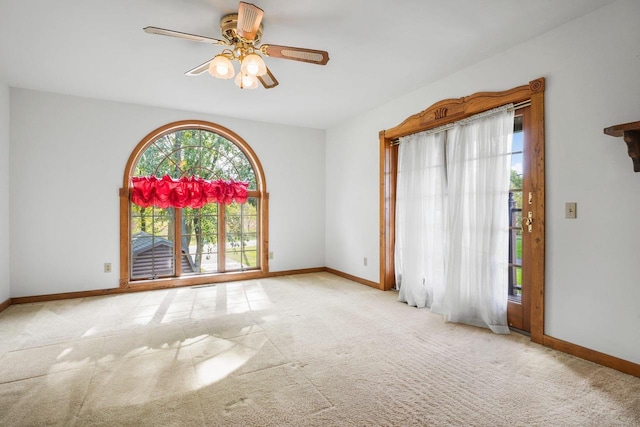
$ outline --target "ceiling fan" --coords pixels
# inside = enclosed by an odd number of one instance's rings
[[[219,55],[184,73],[189,76],[199,75],[207,71],[215,77],[225,79],[236,77],[234,82],[241,88],[253,89],[258,87],[258,80],[266,90],[277,86],[278,82],[262,59],[261,55],[299,61],[321,65],[325,65],[329,59],[328,52],[319,50],[268,44],[260,45],[263,29],[262,20],[264,13],[262,9],[250,3],[240,2],[238,13],[228,14],[222,17],[220,24],[223,40],[150,26],[143,28],[146,33],[170,36],[200,42],[209,43],[226,47]],[[232,60],[239,60],[241,67],[236,76]]]

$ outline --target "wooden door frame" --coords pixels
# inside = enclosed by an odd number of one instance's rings
[[[409,117],[397,126],[380,132],[380,263],[380,290],[391,290],[395,285],[394,255],[395,237],[395,210],[397,159],[397,146],[394,142],[400,137],[420,132],[457,121],[482,112],[508,104],[518,104],[530,102],[531,108],[530,146],[535,158],[539,160],[535,165],[529,165],[530,187],[533,197],[533,204],[529,206],[533,213],[533,227],[529,250],[531,255],[528,281],[531,291],[530,307],[531,341],[543,344],[544,332],[544,285],[545,231],[544,120],[544,101],[545,79],[539,78],[525,85],[501,92],[479,92],[466,97],[442,100],[422,111]]]
[[[530,317],[531,312],[530,308],[530,294],[531,290],[528,284],[530,279],[531,251],[531,237],[529,232],[523,232],[522,237],[522,258],[521,262],[522,280],[523,285],[519,301],[514,301],[509,297],[507,307],[507,319],[509,327],[514,328],[526,332],[530,332],[531,328]],[[530,105],[526,105],[515,110],[514,124],[516,117],[521,116],[523,125],[523,145],[522,149],[523,161],[523,184],[521,189],[522,199],[521,212],[524,218],[531,211],[530,204],[533,204],[533,193],[531,190],[531,177],[527,174],[531,172],[530,165],[538,163],[534,151],[530,145],[531,137],[531,109]],[[524,223],[520,225],[524,228]]]

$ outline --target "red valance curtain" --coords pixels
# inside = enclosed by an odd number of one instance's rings
[[[131,201],[141,207],[147,207],[154,206],[160,208],[166,208],[170,207],[179,208],[189,207],[194,208],[200,208],[209,203],[216,203],[229,204],[233,202],[246,203],[248,196],[247,189],[249,183],[243,182],[216,180],[206,180],[195,177],[183,177],[179,179],[173,179],[168,174],[161,178],[153,176],[137,177],[132,177],[132,184]]]

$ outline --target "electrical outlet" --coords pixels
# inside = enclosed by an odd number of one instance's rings
[[[104,272],[106,273],[110,273],[112,271],[112,267],[111,263],[104,263]]]
[[[363,265],[366,266],[368,265],[368,261],[367,257],[364,257],[363,261]]]

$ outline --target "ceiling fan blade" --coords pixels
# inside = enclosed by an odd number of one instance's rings
[[[160,28],[156,27],[148,26],[143,29],[146,33],[153,34],[169,36],[190,40],[199,42],[210,43],[215,44],[226,45],[227,43],[221,40],[213,38],[202,36]]]
[[[237,34],[242,38],[248,41],[252,41],[256,38],[264,13],[262,9],[250,3],[240,2],[239,6],[237,26]]]
[[[263,75],[258,77],[259,80],[265,89],[268,89],[273,88],[279,84],[279,83],[275,78],[269,69],[267,67],[267,72]]]
[[[303,48],[274,45],[269,45],[265,44],[260,47],[261,52],[268,56],[299,61],[321,65],[325,65],[329,60],[329,54],[325,51]]]
[[[186,72],[185,71],[185,75],[190,76],[196,76],[208,71],[209,65],[213,58],[196,67]]]

